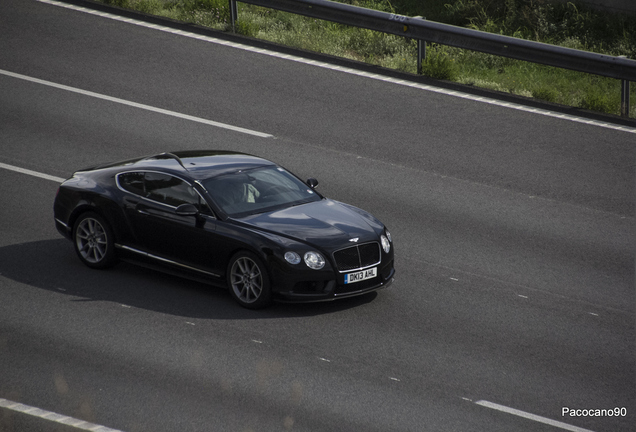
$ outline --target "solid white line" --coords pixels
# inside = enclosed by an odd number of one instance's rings
[[[187,120],[239,132],[265,138],[271,138],[273,135],[231,125],[197,117],[181,113],[134,102],[102,94],[76,88],[32,77],[3,70],[0,69],[0,74],[64,90],[104,100],[146,110]]]
[[[522,411],[487,401],[480,400],[475,402],[476,404],[493,409],[528,419],[573,432],[594,432],[590,430],[578,427],[544,417]]]
[[[122,431],[91,423],[81,420],[66,416],[19,403],[0,398],[0,408],[4,408],[38,417],[50,421],[71,426],[75,428],[88,431],[111,432],[122,432]]]
[[[327,63],[275,52],[214,38],[174,29],[164,26],[160,26],[133,19],[123,18],[117,15],[68,4],[53,0],[37,0],[40,2],[124,22],[173,34],[180,35],[208,42],[288,60],[363,77],[394,83],[432,92],[495,105],[546,116],[621,131],[631,133],[636,133],[636,127],[624,126],[585,118],[567,114],[563,114],[543,109],[533,108],[518,104],[503,102],[498,100],[440,88],[429,85],[411,82],[375,74],[371,74],[351,68],[337,66]]]
[[[0,162],[0,168],[1,168],[33,176],[53,181],[60,183],[66,179],[58,177],[26,169],[6,164]]]

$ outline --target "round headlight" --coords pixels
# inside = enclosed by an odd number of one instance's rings
[[[389,241],[390,242],[392,242],[392,237],[389,231],[385,228],[385,234]]]
[[[295,252],[290,251],[285,253],[284,257],[287,262],[294,265],[300,263],[301,259],[300,255]]]
[[[389,253],[391,248],[390,242],[386,235],[381,235],[381,241],[382,247],[385,253]]]
[[[311,251],[304,254],[304,260],[307,266],[312,269],[318,270],[323,268],[325,264],[325,260],[323,256],[316,252]]]

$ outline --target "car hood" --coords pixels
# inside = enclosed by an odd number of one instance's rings
[[[377,240],[383,228],[383,224],[370,214],[362,210],[352,206],[328,199],[322,199],[321,201],[305,204],[277,211],[249,216],[239,220],[246,224],[257,228],[305,242],[322,248],[333,249],[354,244],[353,239],[357,239],[356,243]]]

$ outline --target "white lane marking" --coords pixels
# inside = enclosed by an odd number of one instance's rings
[[[1,168],[33,176],[61,183],[66,179],[34,171],[18,167],[2,163],[0,163],[0,168]]]
[[[380,74],[365,72],[350,68],[276,52],[215,38],[175,29],[168,27],[128,18],[124,18],[110,13],[98,11],[53,0],[37,0],[40,2],[132,24],[148,28],[230,47],[323,68],[410,87],[465,99],[551,117],[631,133],[636,133],[636,127],[624,126],[551,111],[493,99],[452,90],[448,90],[428,85],[385,76]]]
[[[554,420],[505,406],[483,400],[475,401],[475,404],[507,413],[552,426],[574,432],[593,432],[593,431],[564,423],[559,421]]]
[[[0,69],[0,74],[60,89],[71,92],[133,107],[178,118],[187,120],[234,131],[264,138],[272,138],[273,135],[223,123],[156,107],[126,100],[102,94],[76,88],[12,72]]]
[[[5,408],[14,411],[19,412],[66,425],[82,430],[90,431],[109,432],[123,432],[120,430],[114,429],[59,414],[23,404],[0,398],[0,408]]]

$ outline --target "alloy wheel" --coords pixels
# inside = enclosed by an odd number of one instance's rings
[[[233,263],[231,270],[231,287],[238,300],[247,304],[256,302],[260,297],[263,290],[263,278],[261,270],[257,263],[248,257],[240,257]]]
[[[97,264],[101,262],[107,254],[108,248],[108,237],[104,228],[98,220],[89,217],[80,221],[76,230],[76,244],[78,252],[85,261],[92,264]]]

